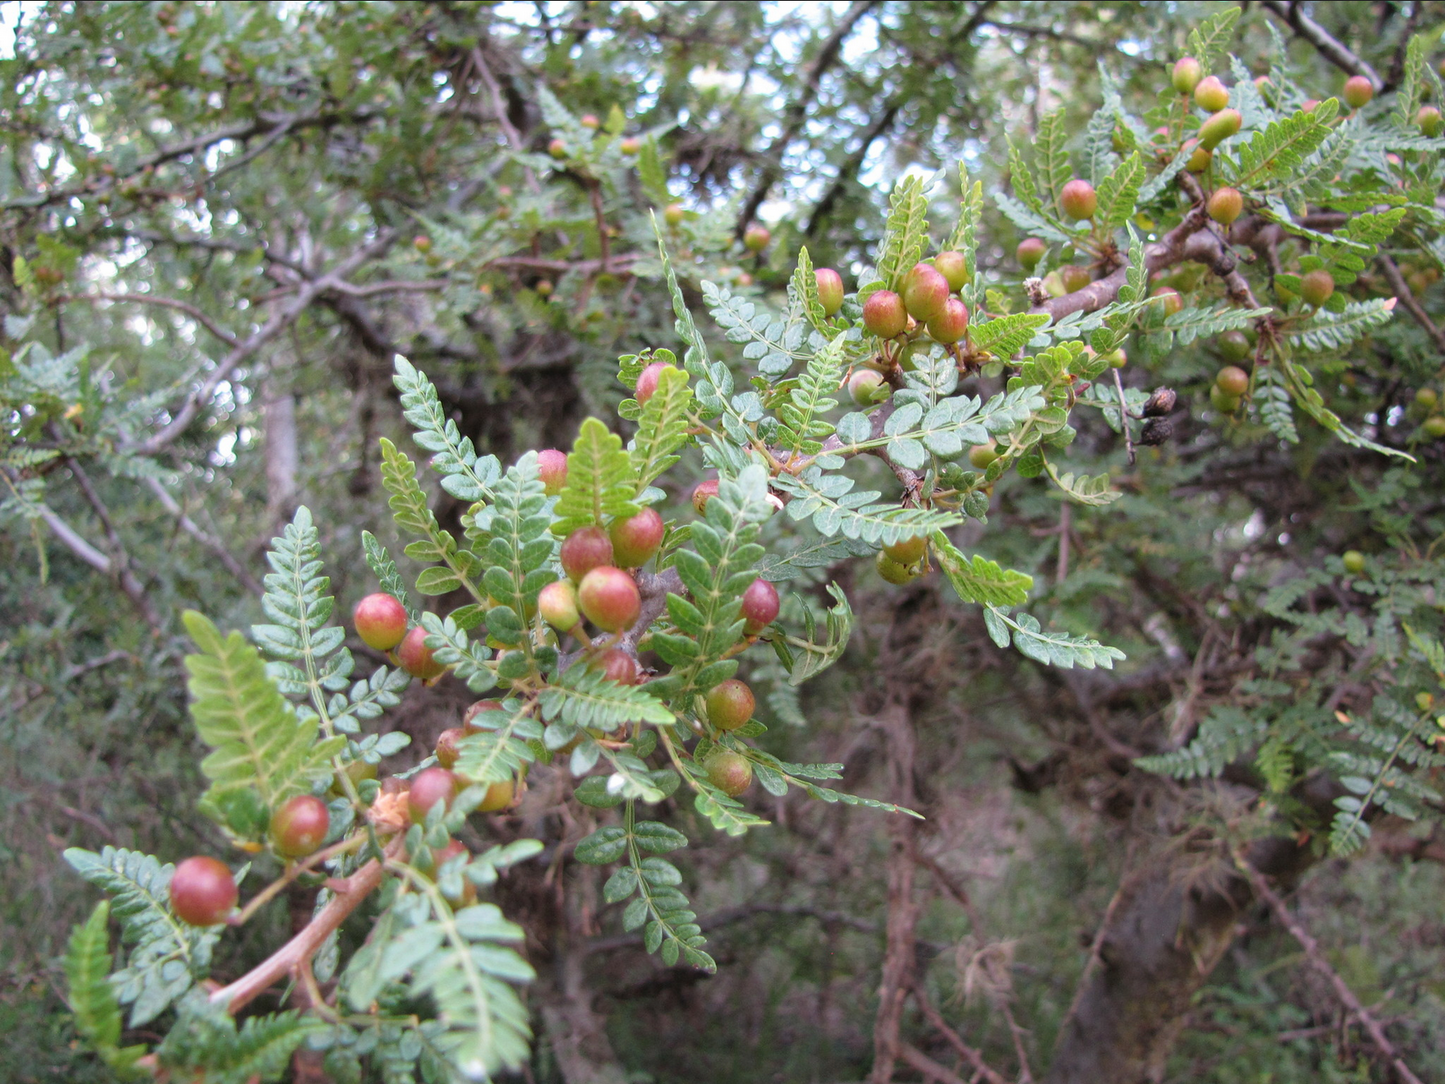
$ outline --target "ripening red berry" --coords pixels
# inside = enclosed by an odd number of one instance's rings
[[[744,726],[751,718],[755,707],[755,698],[749,686],[739,679],[734,678],[723,682],[711,690],[705,697],[706,712],[710,723],[719,730],[732,731]]]
[[[560,550],[560,561],[565,574],[575,583],[579,583],[587,573],[596,568],[611,565],[613,561],[613,546],[607,532],[600,526],[593,525],[575,529],[563,543]]]
[[[281,855],[294,858],[307,856],[317,851],[325,840],[330,828],[328,807],[320,798],[310,794],[292,796],[273,814],[270,824],[270,834],[274,848]]]
[[[604,652],[593,663],[601,667],[606,679],[622,685],[635,685],[640,683],[641,677],[636,660],[621,648],[611,648]]]
[[[1066,183],[1061,190],[1059,197],[1060,206],[1066,215],[1075,220],[1083,220],[1092,218],[1097,208],[1097,196],[1094,188],[1089,182],[1076,178]]]
[[[1207,211],[1211,218],[1225,225],[1231,225],[1243,212],[1243,196],[1236,188],[1226,186],[1218,189],[1210,196],[1207,205]]]
[[[210,926],[222,923],[235,907],[238,900],[238,891],[232,872],[223,862],[209,856],[194,856],[178,864],[172,876],[169,887],[169,896],[172,908],[178,917],[191,926]]]
[[[435,747],[435,754],[438,764],[443,768],[450,769],[454,767],[459,757],[460,753],[457,743],[470,732],[467,728],[453,727],[443,730],[438,737]]]
[[[1199,107],[1210,113],[1216,113],[1228,106],[1230,99],[1230,93],[1227,87],[1215,76],[1208,76],[1198,83],[1194,90],[1194,100]]]
[[[546,449],[538,452],[538,473],[547,495],[556,495],[564,488],[567,476],[567,458],[565,453],[557,449]]]
[[[630,627],[637,619],[640,612],[640,594],[633,578],[621,569],[609,566],[593,568],[583,577],[578,589],[579,608],[590,621],[605,631],[614,632]]]
[[[828,316],[835,315],[841,308],[844,297],[844,284],[838,272],[826,267],[815,271],[819,300]]]
[[[718,749],[707,756],[703,762],[703,770],[710,782],[729,797],[738,797],[748,789],[752,780],[752,771],[750,763],[741,755],[730,750]]]
[[[881,338],[890,339],[902,334],[907,326],[908,314],[902,298],[898,294],[888,290],[879,290],[872,294],[863,305],[863,319],[865,327],[870,333]]]
[[[583,115],[578,122],[585,128],[596,130],[600,127],[600,122],[597,116],[589,113]]]
[[[1031,273],[1041,260],[1047,250],[1047,245],[1041,238],[1029,237],[1019,243],[1016,250],[1016,257],[1023,268]]]
[[[538,596],[538,610],[544,621],[560,632],[567,632],[576,627],[580,620],[576,589],[571,580],[561,580],[544,586]]]
[[[1186,56],[1177,61],[1173,68],[1171,75],[1171,82],[1175,90],[1181,94],[1189,94],[1194,91],[1199,84],[1202,77],[1202,66],[1196,58],[1190,56]]]
[[[483,700],[474,703],[468,707],[464,714],[462,723],[464,734],[473,734],[484,728],[475,724],[474,720],[484,712],[506,712],[507,710],[502,703],[496,700]]]
[[[418,772],[411,780],[407,796],[408,813],[413,823],[422,823],[435,805],[440,801],[446,807],[461,788],[459,777],[449,770],[441,767],[431,767]]]
[[[1199,143],[1204,149],[1212,151],[1217,145],[1238,132],[1242,123],[1242,116],[1238,110],[1225,108],[1215,113],[1202,124],[1198,132]]]
[[[762,578],[757,578],[744,592],[741,602],[741,615],[745,621],[745,632],[753,634],[770,624],[777,618],[780,608],[780,601],[778,591],[772,583]]]
[[[565,143],[559,138],[553,138],[548,145],[548,154],[555,159],[561,159],[567,157],[567,151]]]
[[[907,313],[920,323],[926,323],[942,312],[951,292],[948,282],[940,272],[930,264],[918,263],[905,275],[900,292]]]
[[[928,333],[936,342],[946,344],[956,343],[965,337],[968,328],[969,310],[962,300],[955,298],[948,298],[942,311],[926,324]]]
[[[632,156],[639,154],[640,149],[640,141],[634,137],[623,138],[618,147],[623,155]]]
[[[1374,97],[1375,89],[1367,77],[1356,75],[1347,79],[1343,85],[1342,96],[1347,103],[1354,109],[1358,109],[1369,103]]]
[[[772,236],[768,229],[760,225],[752,225],[747,228],[744,234],[743,241],[745,247],[748,251],[756,253],[761,251],[767,246]]]
[[[427,633],[419,624],[411,629],[396,650],[396,657],[401,668],[414,677],[424,680],[434,679],[446,671],[446,667],[435,660],[432,650],[425,645]]]
[[[1151,296],[1162,299],[1162,309],[1166,316],[1175,314],[1182,311],[1183,305],[1182,297],[1173,287],[1165,286],[1160,286],[1151,291]]]
[[[644,565],[657,553],[663,539],[665,528],[660,514],[654,508],[645,508],[636,515],[624,520],[614,521],[608,530],[613,552],[613,563],[622,568],[635,568]]]
[[[393,596],[387,593],[378,592],[367,596],[358,602],[353,612],[353,623],[360,638],[369,646],[378,650],[389,651],[403,641],[407,628],[407,614],[403,605]]]
[[[1237,398],[1245,394],[1248,389],[1250,380],[1249,375],[1244,369],[1231,365],[1222,368],[1217,374],[1215,380],[1215,385],[1226,395]]]
[[[634,396],[639,405],[645,405],[655,393],[658,387],[663,370],[675,370],[675,367],[665,362],[652,362],[640,373],[635,387]]]
[[[933,265],[946,280],[951,290],[955,292],[967,284],[967,260],[963,253],[955,251],[945,251],[940,253],[934,258]]]
[[[1309,272],[1300,278],[1300,295],[1305,302],[1315,307],[1323,306],[1334,293],[1335,284],[1330,271],[1320,268]]]
[[[417,251],[424,254],[430,251],[432,247],[432,241],[427,235],[419,235],[414,238],[414,246]]]
[[[719,483],[717,479],[708,479],[701,482],[694,488],[691,498],[692,503],[695,509],[699,514],[703,514],[707,503],[718,493]]]
[[[848,383],[850,397],[856,405],[865,406],[880,402],[889,397],[891,390],[887,385],[882,374],[873,369],[859,369],[850,376]]]

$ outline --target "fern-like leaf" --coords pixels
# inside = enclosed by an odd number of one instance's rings
[[[136,1071],[135,1064],[145,1052],[145,1046],[119,1047],[121,1024],[120,1006],[109,979],[112,962],[108,936],[109,900],[97,903],[88,921],[74,928],[64,960],[64,968],[67,980],[67,998],[75,1023],[77,1033],[96,1050],[106,1064],[123,1079],[139,1079],[144,1075]]]
[[[839,402],[831,396],[836,393],[842,371],[846,333],[840,333],[829,344],[810,359],[807,369],[793,391],[789,400],[778,411],[780,422],[778,441],[790,455],[815,455],[821,450],[821,442],[833,432],[834,426],[821,417],[837,406]]]
[[[932,534],[933,549],[940,567],[961,599],[967,602],[1009,607],[1025,604],[1033,580],[1027,574],[1001,568],[998,564],[976,554],[971,561],[951,544],[943,532],[939,531]]]
[[[1237,161],[1231,178],[1236,187],[1248,190],[1270,190],[1275,183],[1294,183],[1290,180],[1305,158],[1321,146],[1332,130],[1330,124],[1338,112],[1338,100],[1331,98],[1319,103],[1313,112],[1296,111],[1293,115],[1274,122],[1254,134],[1250,141],[1237,149]]]
[[[636,480],[636,493],[639,497],[643,490],[679,460],[675,453],[688,439],[689,415],[693,398],[686,371],[675,369],[662,369],[655,393],[642,408],[638,417],[638,430],[630,449],[630,457]]]
[[[621,439],[596,418],[588,418],[583,423],[568,458],[566,485],[558,498],[552,531],[563,538],[579,527],[591,525],[605,526],[611,519],[632,517],[640,510],[633,500],[637,487],[630,457],[623,449]]]
[[[1112,229],[1123,226],[1134,214],[1146,173],[1142,158],[1136,150],[1104,179],[1097,190],[1098,204],[1094,219],[1096,223]]]
[[[817,636],[816,621],[811,610],[804,609],[804,636],[787,635],[774,640],[774,646],[789,668],[789,685],[798,686],[834,664],[841,656],[846,648],[853,627],[854,617],[844,592],[836,584],[828,583],[827,588],[835,603],[827,609],[825,636],[820,642]]]
[[[441,476],[442,487],[460,500],[472,502],[489,500],[491,488],[500,474],[500,465],[494,455],[478,456],[470,439],[461,436],[455,421],[447,417],[434,385],[399,354],[395,359],[393,381],[399,392],[404,417],[413,427],[415,440],[419,446],[433,453],[431,465]]]
[[[987,604],[984,614],[986,627],[995,643],[1003,649],[1012,644],[1022,654],[1041,663],[1066,668],[1077,666],[1090,669],[1100,666],[1111,670],[1115,661],[1126,657],[1122,651],[1086,637],[1076,637],[1064,633],[1043,631],[1037,619],[1028,614],[1020,614],[1016,620],[1004,610]]]
[[[902,278],[920,259],[928,239],[928,223],[926,217],[928,202],[922,177],[908,175],[899,180],[890,195],[890,210],[875,264],[878,276],[887,289],[896,289]]]
[[[1159,755],[1142,757],[1135,760],[1135,764],[1144,770],[1184,780],[1218,777],[1225,767],[1244,756],[1263,740],[1268,730],[1268,720],[1232,707],[1220,706],[1211,711],[1201,723],[1193,740],[1180,749]]]

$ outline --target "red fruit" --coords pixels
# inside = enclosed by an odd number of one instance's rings
[[[644,368],[637,380],[634,396],[639,405],[644,405],[653,395],[656,391],[660,381],[661,375],[664,370],[675,370],[676,367],[664,362],[653,362]]]
[[[643,566],[657,553],[664,535],[664,523],[658,512],[652,508],[646,508],[634,516],[625,520],[614,521],[609,530],[615,565],[625,568],[633,568]]]
[[[1183,303],[1181,295],[1174,288],[1166,286],[1157,287],[1151,292],[1151,296],[1163,299],[1162,307],[1166,316],[1175,314],[1182,311]]]
[[[353,623],[360,638],[369,646],[378,650],[389,651],[403,641],[407,630],[407,614],[403,605],[392,595],[379,592],[367,596],[358,602],[353,612]]]
[[[415,775],[410,782],[407,799],[409,816],[414,823],[423,823],[432,808],[439,802],[447,806],[461,788],[461,781],[452,771],[438,766],[423,770]]]
[[[270,833],[275,851],[286,857],[303,857],[314,853],[324,842],[329,830],[329,812],[325,803],[318,797],[311,795],[298,795],[289,799],[273,814],[270,824]]]
[[[599,526],[594,525],[575,529],[561,545],[560,558],[564,572],[574,582],[579,583],[587,573],[596,568],[611,565],[613,561],[613,546],[607,532]]]
[[[589,113],[582,116],[579,122],[583,127],[596,130],[600,127],[600,122],[597,116]]]
[[[594,665],[600,665],[603,670],[605,678],[623,685],[635,685],[640,683],[641,676],[636,661],[628,654],[620,648],[611,648],[598,657]]]
[[[1236,109],[1223,109],[1214,114],[1201,125],[1198,136],[1200,146],[1211,151],[1220,143],[1238,132],[1242,123],[1242,115]]]
[[[1194,91],[1199,84],[1202,76],[1202,66],[1196,58],[1186,56],[1177,61],[1173,68],[1171,75],[1171,82],[1175,90],[1182,94],[1188,94]]]
[[[1092,282],[1092,278],[1087,268],[1076,265],[1067,265],[1060,269],[1060,276],[1065,292],[1072,293],[1085,288]]]
[[[1016,250],[1016,256],[1021,266],[1027,271],[1032,271],[1038,264],[1047,250],[1047,245],[1042,239],[1030,237],[1020,242]]]
[[[748,789],[752,780],[752,770],[748,761],[739,754],[730,750],[720,749],[708,755],[703,762],[703,770],[710,782],[721,791],[731,797],[738,797]]]
[[[745,247],[748,251],[756,253],[762,251],[770,241],[771,235],[769,230],[759,225],[754,225],[747,228],[744,234],[743,241]]]
[[[548,152],[554,159],[561,159],[567,156],[566,144],[560,139],[552,139],[548,145]]]
[[[905,275],[900,293],[908,314],[920,323],[926,323],[942,312],[951,292],[948,282],[940,272],[930,264],[918,263]]]
[[[745,631],[750,634],[756,633],[776,619],[780,609],[780,601],[778,591],[772,583],[762,578],[757,578],[744,592],[741,603],[741,614],[745,621]]]
[[[1375,91],[1373,86],[1369,79],[1363,76],[1357,75],[1346,80],[1343,87],[1342,96],[1352,108],[1358,109],[1369,103],[1373,99]]]
[[[954,251],[946,251],[938,254],[933,261],[933,265],[946,280],[951,290],[955,292],[967,284],[967,263],[966,258],[962,253]]]
[[[629,137],[622,140],[619,146],[621,153],[628,156],[632,156],[638,154],[640,150],[640,141],[633,137]]]
[[[819,299],[827,316],[832,316],[840,310],[844,297],[844,285],[838,271],[824,268],[815,271]]]
[[[1237,398],[1245,394],[1249,386],[1249,374],[1238,366],[1224,366],[1216,375],[1215,384],[1224,395]]]
[[[613,632],[630,627],[636,620],[640,612],[640,596],[636,583],[626,572],[612,566],[602,566],[591,570],[583,577],[578,590],[579,608],[588,619],[604,631]]]
[[[1203,79],[1194,89],[1194,98],[1197,105],[1201,108],[1211,113],[1216,113],[1229,105],[1230,95],[1228,88],[1215,76],[1210,76]]]
[[[544,586],[538,596],[538,610],[544,621],[560,632],[567,632],[576,627],[580,620],[576,588],[570,580],[561,580]]]
[[[907,326],[908,313],[902,298],[898,294],[888,290],[881,290],[871,294],[863,306],[863,319],[865,327],[871,334],[886,339],[893,338],[903,333]]]
[[[1320,103],[1318,99],[1306,99],[1301,105],[1301,111],[1307,114],[1312,114]]]
[[[432,650],[425,645],[426,631],[420,626],[415,626],[407,634],[396,651],[397,660],[403,670],[415,677],[424,680],[430,680],[445,672],[446,667],[435,660]]]
[[[1097,197],[1094,187],[1086,181],[1076,178],[1066,183],[1060,193],[1059,198],[1060,205],[1065,214],[1076,220],[1091,219],[1097,208]]]
[[[1322,306],[1333,294],[1335,286],[1331,273],[1324,269],[1316,269],[1302,276],[1300,282],[1300,295],[1305,302],[1315,307]]]
[[[1232,224],[1243,212],[1243,196],[1237,189],[1230,187],[1220,187],[1210,197],[1206,206],[1209,216],[1224,225]]]
[[[483,727],[476,725],[473,721],[481,714],[485,712],[506,712],[507,710],[501,703],[495,700],[482,700],[474,703],[468,707],[463,717],[463,730],[465,734],[472,734],[480,731]]]
[[[715,478],[702,481],[696,486],[692,494],[691,500],[695,510],[702,515],[707,504],[718,492],[719,483]]]
[[[238,891],[231,869],[217,859],[205,856],[187,858],[177,866],[170,881],[169,894],[171,905],[177,916],[192,926],[209,926],[222,923],[235,907],[238,900]]]
[[[849,378],[848,385],[850,396],[856,405],[864,406],[873,404],[889,397],[889,390],[881,373],[871,369],[861,369],[854,372]]]
[[[538,474],[548,495],[556,495],[564,488],[568,471],[566,454],[557,449],[546,449],[538,452]]]
[[[733,731],[743,726],[751,719],[755,706],[754,695],[748,685],[742,681],[734,678],[723,682],[710,691],[705,698],[706,712],[709,720],[718,730]]]
[[[964,302],[956,298],[949,298],[945,303],[943,310],[927,323],[928,334],[939,343],[948,344],[960,341],[968,331],[969,312]]]
[[[919,561],[925,554],[927,546],[927,539],[921,535],[901,540],[882,546],[882,552],[897,563],[905,565],[912,565]]]
[[[435,747],[435,755],[438,763],[442,768],[449,769],[454,767],[459,757],[460,752],[457,744],[461,738],[474,731],[469,728],[446,728],[438,737]]]

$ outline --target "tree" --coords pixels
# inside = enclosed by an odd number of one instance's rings
[[[291,948],[208,997],[187,992],[222,941],[166,920],[167,866],[134,849],[72,852],[74,864],[112,891],[131,949],[117,985],[106,985],[105,910],[77,931],[68,960],[78,1027],[117,1066],[201,1066],[275,1075],[304,1040],[345,1070],[362,1035],[382,1036],[375,1059],[496,1068],[524,1057],[520,957],[489,942],[520,936],[489,904],[455,908],[528,853],[527,833],[618,869],[601,889],[667,964],[709,965],[685,895],[709,883],[645,852],[678,847],[693,823],[671,788],[722,831],[753,827],[761,806],[736,800],[741,756],[763,789],[819,796],[840,767],[793,762],[803,737],[757,723],[723,732],[692,699],[732,676],[737,648],[771,642],[777,662],[747,665],[778,721],[799,717],[793,686],[851,650],[860,666],[823,676],[874,719],[884,806],[948,812],[926,758],[937,722],[1004,739],[984,760],[1010,763],[1019,789],[1077,791],[1130,845],[1068,1011],[1037,988],[1026,1025],[1059,1033],[1048,1079],[1158,1079],[1198,991],[1264,899],[1361,1026],[1381,1067],[1404,1078],[1428,1056],[1408,1032],[1386,1032],[1271,886],[1366,843],[1373,824],[1435,815],[1433,734],[1441,676],[1433,408],[1440,340],[1427,295],[1438,250],[1439,143],[1418,111],[1442,95],[1417,21],[1396,29],[1388,79],[1295,7],[1275,13],[1324,57],[1386,91],[1353,114],[1277,58],[1261,85],[1229,46],[1259,64],[1267,17],[1221,8],[1128,85],[1101,74],[1098,101],[1043,112],[1007,155],[1007,190],[906,172],[876,224],[858,228],[868,195],[849,181],[884,131],[947,116],[944,79],[867,95],[868,128],[819,150],[839,171],[808,215],[776,223],[764,258],[745,257],[744,230],[787,177],[787,155],[817,116],[855,116],[857,87],[816,104],[849,39],[877,25],[920,60],[940,37],[969,42],[986,68],[1010,35],[1084,41],[1079,23],[1029,26],[1011,9],[855,4],[822,26],[776,24],[757,6],[666,7],[652,23],[583,6],[534,31],[451,5],[366,22],[368,7],[295,12],[194,5],[47,12],[17,91],[14,298],[8,510],[45,573],[51,540],[115,583],[169,661],[142,695],[160,702],[179,682],[171,612],[217,577],[135,557],[158,544],[141,508],[112,512],[140,484],[239,578],[255,576],[221,539],[269,534],[282,516],[254,645],[189,616],[192,711],[211,753],[204,808],[242,850],[258,852],[279,804],[334,784],[332,881]],[[408,735],[351,729],[401,693],[389,666],[355,687],[318,570],[337,524],[365,525],[319,477],[305,486],[326,500],[295,510],[301,456],[305,412],[354,420],[335,443],[366,449],[382,427],[380,474],[440,617],[409,604],[437,658],[476,694],[502,685],[501,711],[478,712],[454,749],[468,792],[406,825],[386,784],[357,779]],[[878,815],[889,845],[871,1075],[945,1072],[952,1056],[993,1080],[999,1059],[1040,1057],[1014,1019],[1008,953],[913,819]],[[809,34],[802,80],[740,205],[709,206],[767,116],[763,94],[742,92],[725,111],[717,82],[696,102],[737,126],[736,146],[644,122],[633,162],[612,90],[569,55],[596,34],[727,57],[759,28]],[[674,520],[653,570],[635,575],[641,618],[608,641],[571,650],[530,614],[563,538],[660,503]],[[537,1002],[560,1075],[569,1080],[614,1070],[586,985],[589,874],[574,867],[562,913],[530,924],[554,970]],[[919,869],[965,914],[976,949],[961,985],[986,992],[1008,1034],[973,1046],[936,1006],[953,984],[920,962]],[[238,474],[250,396],[264,396],[266,513],[206,531],[181,508],[166,472],[217,450],[199,491]],[[491,828],[497,847],[468,862],[435,860],[493,789],[566,747],[580,805],[554,797],[564,830],[532,815]],[[191,296],[238,297],[253,259],[278,286],[267,319],[232,333],[210,305],[117,284],[166,266],[152,257],[123,269],[123,238],[224,258],[183,264]],[[144,54],[179,141],[137,156],[63,106],[92,80],[126,125]],[[151,328],[109,321],[105,302],[177,312],[225,346],[198,378]],[[572,443],[566,488],[550,498],[518,425],[526,402],[555,402]],[[619,336],[636,336],[617,374],[628,389],[649,362],[665,366],[648,403],[623,402],[629,446],[581,407],[606,404],[598,369]],[[578,371],[582,399],[539,380],[496,412],[515,363],[479,379],[490,358],[550,351]],[[386,415],[377,369],[395,355],[394,388],[446,496],[432,504]],[[958,251],[967,336],[936,327],[932,279],[915,262]],[[384,907],[333,989],[330,934],[385,881]],[[788,585],[781,623],[745,638],[737,606],[756,573]],[[1166,69],[1185,52],[1234,84],[1212,119]],[[585,665],[602,647],[653,649],[650,681],[621,685]],[[501,881],[503,908],[537,914],[547,883],[523,861]],[[865,304],[895,290],[924,331],[872,335]],[[146,396],[111,388],[87,359],[108,342],[136,365]],[[819,297],[810,250],[857,273],[837,315]],[[291,1011],[228,1017],[288,972],[300,981]],[[153,1053],[123,1046],[116,992],[137,1022],[171,1023]],[[123,51],[97,69],[42,63],[84,41]],[[379,586],[405,600],[402,578],[378,539],[361,536]],[[850,569],[883,548],[879,572],[909,586],[882,601]],[[841,382],[866,367],[885,377],[855,410],[838,407]],[[568,98],[518,90],[529,47]],[[719,473],[718,494],[695,516],[683,500],[701,464]],[[697,210],[650,216],[673,201],[667,164],[694,181]],[[1046,243],[1031,276],[1001,256],[1021,234]],[[300,362],[323,351],[339,358],[358,394]],[[359,496],[377,463],[363,450],[347,471]],[[338,1024],[324,1006],[338,999],[377,1022]],[[473,162],[474,123],[506,140]],[[241,912],[300,881],[294,864]],[[442,1015],[418,1024],[407,1013],[428,993]],[[620,73],[646,53],[601,47]],[[116,161],[75,165],[92,138]],[[1245,385],[1215,375],[1224,360],[1246,363]],[[1340,473],[1356,476],[1355,505],[1340,508]],[[273,174],[252,167],[273,153],[297,164]],[[1049,523],[1048,577],[1034,533]],[[115,650],[66,667],[118,664]],[[943,578],[970,610],[939,598]]]

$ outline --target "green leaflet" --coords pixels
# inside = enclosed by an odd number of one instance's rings
[[[967,602],[987,604],[993,606],[1017,606],[1026,603],[1033,578],[1017,571],[1002,569],[998,564],[977,554],[971,560],[956,549],[941,531],[934,531],[931,537],[934,553],[942,570],[961,599]]]
[[[146,1052],[143,1044],[120,1049],[121,1019],[120,1006],[109,980],[112,961],[108,938],[109,900],[97,903],[88,920],[74,928],[64,960],[64,968],[67,980],[67,999],[74,1017],[77,1033],[91,1045],[111,1069],[124,1079],[139,1079],[146,1075],[136,1071],[135,1062]]]
[[[1077,665],[1090,670],[1098,666],[1111,670],[1115,661],[1127,657],[1119,649],[1103,645],[1093,639],[1055,632],[1044,632],[1038,621],[1030,615],[1022,614],[1015,620],[1005,611],[989,603],[984,612],[985,624],[995,643],[1003,649],[1011,644],[1021,653],[1035,661],[1068,669]]]
[[[1332,131],[1330,123],[1338,113],[1339,105],[1337,99],[1329,98],[1319,104],[1311,114],[1300,111],[1272,123],[1252,136],[1249,142],[1236,149],[1237,162],[1231,178],[1236,187],[1247,191],[1270,190],[1273,181],[1285,186],[1293,183],[1290,178],[1306,157],[1318,149]]]
[[[821,442],[834,432],[834,426],[821,417],[838,405],[838,401],[831,396],[837,392],[843,367],[846,333],[838,333],[829,344],[810,359],[806,370],[788,400],[778,411],[780,422],[778,440],[783,449],[792,455],[816,455],[821,449]]]
[[[822,642],[817,641],[816,620],[810,610],[804,609],[805,636],[801,637],[787,635],[773,641],[775,650],[789,670],[789,685],[798,686],[834,664],[842,655],[847,645],[853,625],[853,614],[845,594],[836,584],[828,583],[827,590],[835,603],[826,610],[826,636]]]
[[[1146,172],[1140,153],[1135,150],[1111,174],[1102,181],[1097,190],[1098,204],[1095,221],[1112,229],[1121,227],[1133,216],[1139,197],[1141,185],[1145,178]]]
[[[430,464],[441,476],[442,487],[460,500],[474,502],[490,499],[491,486],[500,474],[500,465],[494,455],[478,456],[470,439],[462,437],[454,421],[446,416],[434,385],[404,358],[396,355],[393,381],[399,392],[404,416],[413,427],[415,443],[434,454]]]
[[[921,258],[928,239],[928,223],[926,217],[928,202],[922,177],[910,175],[899,180],[890,195],[890,210],[876,262],[877,273],[885,288],[896,290],[902,278]]]
[[[631,459],[623,449],[621,439],[596,418],[588,418],[583,422],[568,458],[566,483],[557,501],[552,531],[563,538],[579,527],[591,525],[605,526],[613,519],[632,517],[640,510],[634,499],[638,487]]]
[[[687,442],[693,396],[684,369],[662,369],[655,393],[641,409],[638,419],[638,431],[630,450],[631,467],[635,475],[635,495],[640,496],[650,483],[679,461],[674,452]]]

